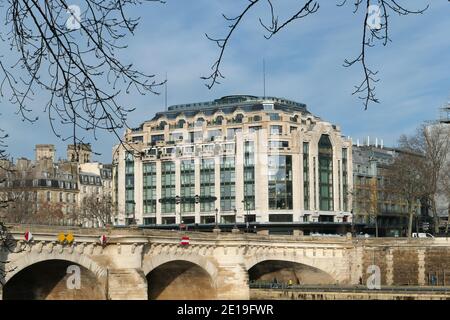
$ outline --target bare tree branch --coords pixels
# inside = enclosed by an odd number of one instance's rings
[[[17,106],[17,113],[24,119],[33,123],[39,118],[31,115],[37,111],[33,99],[38,91],[48,96],[45,108],[52,129],[56,136],[64,140],[71,139],[75,145],[84,142],[79,131],[89,131],[96,140],[98,130],[111,132],[121,141],[121,129],[127,127],[127,116],[135,108],[118,103],[118,98],[125,94],[136,92],[140,94],[153,93],[158,95],[157,89],[163,82],[156,81],[154,75],[144,73],[134,68],[133,64],[124,64],[117,54],[128,46],[121,44],[128,34],[133,34],[140,20],[128,17],[125,11],[130,7],[146,2],[165,2],[157,0],[114,0],[106,2],[101,0],[83,0],[81,4],[84,10],[78,18],[73,7],[68,5],[65,0],[48,1],[40,0],[4,0],[5,10],[5,25],[8,29],[5,35],[11,49],[19,54],[19,58],[11,65],[6,65],[4,60],[0,61],[0,73],[4,76],[0,83],[0,92],[2,96],[7,96],[10,102]],[[71,134],[62,136],[58,130],[61,125],[68,125],[72,127]],[[17,67],[25,72],[17,72]],[[68,21],[74,22],[73,27]]]
[[[379,99],[375,96],[375,85],[379,80],[377,77],[378,72],[367,65],[367,49],[374,46],[377,42],[381,42],[385,47],[390,40],[388,29],[389,23],[389,12],[396,13],[401,16],[412,14],[421,14],[428,9],[428,4],[425,8],[417,10],[411,10],[400,4],[395,0],[379,0],[375,1],[365,0],[355,0],[353,3],[353,13],[356,14],[360,9],[364,10],[363,30],[360,53],[353,59],[344,59],[344,67],[350,67],[356,64],[361,64],[363,72],[363,80],[356,86],[352,94],[358,96],[363,102],[364,109],[367,110],[369,103],[379,103]],[[269,40],[276,34],[295,21],[306,17],[318,11],[319,7],[319,1],[306,0],[298,8],[291,10],[295,13],[281,23],[271,0],[249,0],[247,6],[242,10],[240,14],[233,18],[229,18],[223,14],[223,16],[227,22],[231,22],[227,35],[223,38],[213,38],[207,35],[206,38],[216,43],[220,50],[219,55],[211,67],[212,73],[208,76],[201,77],[203,80],[207,80],[206,86],[210,89],[216,84],[220,84],[219,79],[224,77],[220,70],[224,52],[233,34],[251,10],[255,8],[258,3],[267,1],[271,20],[270,25],[264,23],[261,18],[259,19],[260,25],[269,33],[264,37]],[[338,8],[346,5],[347,0],[343,0],[337,3]]]

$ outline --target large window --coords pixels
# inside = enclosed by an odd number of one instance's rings
[[[282,126],[280,125],[271,125],[270,128],[270,134],[273,135],[281,135],[282,133]]]
[[[310,208],[310,195],[309,186],[310,188],[309,179],[309,143],[304,141],[303,146],[303,174],[304,204],[304,210],[309,210]]]
[[[292,157],[289,155],[271,155],[268,162],[269,184],[268,188],[269,198],[269,209],[274,210],[289,210],[293,208],[292,193]]]
[[[175,196],[175,163],[171,161],[161,162],[161,196],[163,200],[161,204],[161,213],[175,213],[175,200],[174,202]]]
[[[322,135],[319,141],[319,204],[320,210],[327,211],[333,211],[333,175],[332,154],[333,154],[331,142],[330,141],[328,135]]]
[[[126,214],[130,214],[134,212],[135,208],[134,195],[134,158],[131,152],[126,152],[125,159],[125,207],[126,205],[125,212]]]
[[[195,165],[194,160],[182,160],[181,163],[181,173],[180,171],[181,186],[180,195],[183,200],[184,201],[180,204],[181,208],[181,212],[195,212],[195,203],[194,199],[195,193]]]
[[[214,159],[202,159],[200,170],[200,199],[201,197],[200,206],[200,212],[213,212],[215,208],[215,203],[212,197],[214,197],[215,193],[215,163]]]
[[[228,211],[232,211],[235,207],[235,161],[234,157],[223,156],[221,159],[220,173],[221,195],[220,193],[221,203],[221,212]]]
[[[244,210],[255,210],[255,171],[254,148],[254,141],[246,141],[244,147]]]
[[[343,188],[343,209],[344,211],[348,211],[348,161],[347,148],[343,148],[342,151],[342,170],[343,182],[342,180]]]
[[[156,213],[156,200],[157,202],[156,195],[156,163],[151,162],[149,163],[143,163],[143,204],[144,214]]]
[[[242,132],[242,128],[230,128],[228,129],[227,130],[227,140],[232,140],[234,139],[236,134],[240,132]]]

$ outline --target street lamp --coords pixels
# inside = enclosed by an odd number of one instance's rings
[[[235,218],[234,225],[234,229],[237,229],[237,210],[238,209],[234,208],[234,214]]]

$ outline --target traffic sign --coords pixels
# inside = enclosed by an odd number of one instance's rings
[[[180,245],[184,246],[189,245],[190,241],[190,238],[187,236],[182,236],[180,243]]]
[[[101,245],[105,245],[107,241],[107,239],[106,235],[101,235],[99,239],[100,239],[100,241]]]
[[[33,236],[31,232],[27,231],[27,233],[26,231],[24,237],[27,242],[30,242],[33,238]]]
[[[69,244],[73,242],[74,241],[74,237],[72,233],[70,233],[66,234],[62,232],[58,234],[57,239],[61,244],[67,243]]]

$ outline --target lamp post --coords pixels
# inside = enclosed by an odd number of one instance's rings
[[[234,221],[235,219],[234,224],[234,229],[237,229],[237,211],[235,207],[234,209],[234,219],[235,217]]]

